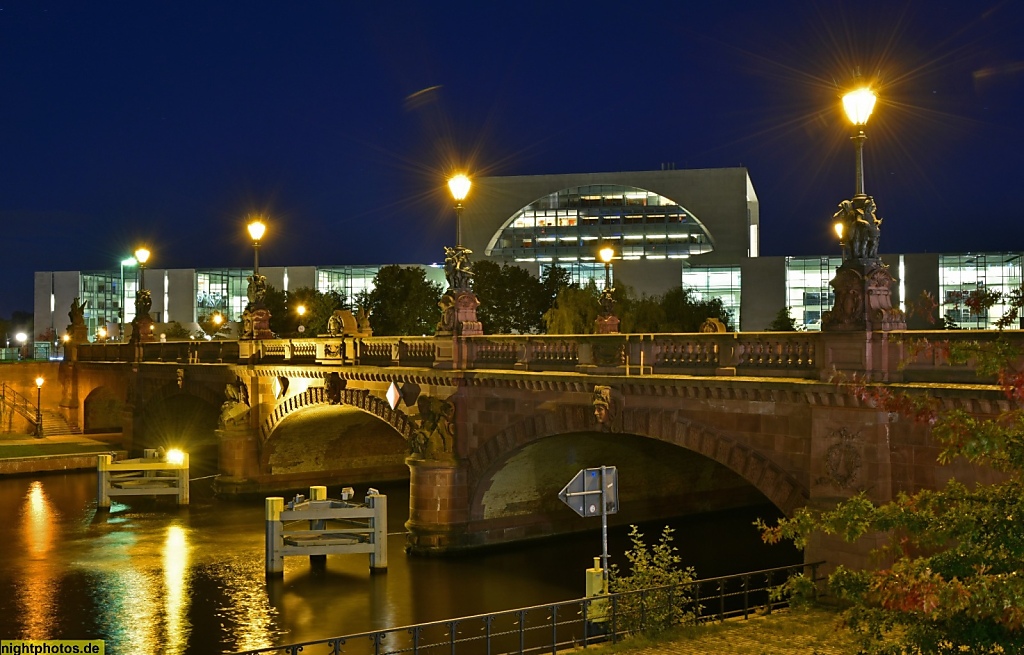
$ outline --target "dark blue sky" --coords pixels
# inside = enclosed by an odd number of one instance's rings
[[[1019,1],[697,2],[316,2],[40,2],[0,4],[0,228],[2,232],[0,315],[32,307],[32,271],[111,268],[143,240],[153,249],[153,267],[248,266],[252,255],[242,227],[248,211],[265,211],[272,221],[260,259],[266,265],[432,262],[454,235],[454,216],[442,185],[447,172],[464,165],[475,174],[506,175],[656,169],[668,161],[680,168],[746,165],[761,201],[763,254],[818,254],[836,251],[828,220],[838,202],[853,192],[853,156],[835,85],[847,84],[855,67],[878,82],[881,98],[867,130],[867,185],[883,218],[883,252],[1024,249],[1021,179],[1024,146],[1024,3]]]

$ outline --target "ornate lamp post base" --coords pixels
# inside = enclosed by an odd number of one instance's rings
[[[881,220],[875,215],[876,209],[873,197],[858,192],[851,200],[843,200],[833,218],[845,239],[842,264],[830,284],[836,293],[833,309],[822,315],[822,331],[886,331],[907,329],[903,311],[891,305],[891,286],[896,280],[878,256]]]
[[[155,323],[152,317],[147,313],[136,316],[132,321],[132,331],[131,342],[151,342],[156,340],[155,331]]]
[[[480,303],[475,293],[467,289],[455,289],[449,288],[438,303],[442,311],[442,317],[437,326],[436,336],[471,336],[483,334],[482,325],[477,319],[476,310]]]
[[[274,335],[269,326],[271,314],[267,308],[261,304],[258,304],[247,308],[243,313],[243,339],[273,339]]]
[[[822,319],[822,331],[886,331],[906,329],[906,321],[902,311],[892,306],[891,297],[891,286],[896,280],[879,258],[863,260],[847,260],[838,269],[835,277],[829,282],[835,293],[835,301],[832,310],[824,312]]]
[[[600,315],[595,320],[596,334],[613,334],[619,332],[620,319],[612,313],[607,315]]]

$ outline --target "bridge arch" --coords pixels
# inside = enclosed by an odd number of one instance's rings
[[[123,420],[124,402],[115,389],[104,384],[91,389],[83,401],[83,429],[84,433],[109,432],[120,432],[123,428]]]
[[[223,391],[198,381],[192,381],[186,376],[182,379],[169,379],[165,378],[144,382],[145,395],[136,397],[145,398],[145,404],[135,410],[141,430],[133,436],[137,447],[179,447],[191,450],[216,444],[215,431],[217,427],[220,408],[223,398]]]
[[[791,516],[796,509],[806,504],[809,498],[809,491],[806,485],[762,453],[718,430],[681,416],[674,410],[644,409],[626,410],[622,412],[619,434],[640,436],[677,446],[702,455],[719,463],[739,476],[762,494],[787,516]],[[472,520],[483,519],[483,498],[488,489],[488,477],[516,452],[545,438],[572,433],[596,432],[591,405],[576,405],[538,413],[508,426],[486,442],[470,456],[468,481],[471,504],[470,509]]]
[[[358,408],[375,416],[391,426],[407,441],[412,435],[413,425],[408,415],[401,411],[391,408],[387,401],[376,396],[366,389],[342,389],[340,404]],[[311,387],[301,393],[293,395],[280,402],[261,424],[259,428],[259,436],[260,444],[266,444],[279,424],[289,415],[308,407],[331,404],[324,387]]]

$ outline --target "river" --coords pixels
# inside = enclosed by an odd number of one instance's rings
[[[313,571],[307,558],[286,558],[284,579],[268,585],[264,573],[264,509],[262,500],[216,500],[206,480],[193,483],[191,505],[180,509],[168,498],[131,499],[128,504],[115,502],[110,511],[96,509],[95,472],[0,478],[0,639],[105,639],[107,654],[207,654],[261,647],[582,597],[585,570],[601,552],[600,520],[594,532],[445,559],[405,556],[402,527],[408,515],[408,485],[392,484],[377,487],[388,496],[389,516],[388,572],[371,576],[365,555],[329,556],[325,570]],[[774,507],[762,507],[672,520],[677,544],[685,565],[694,566],[699,578],[797,563],[801,556],[790,546],[765,546],[751,524],[756,517],[777,518]],[[623,565],[628,541],[625,527],[610,530],[611,562]],[[649,543],[656,541],[662,524],[642,526]],[[329,496],[337,497],[339,489],[329,488]],[[367,490],[356,488],[358,498]]]

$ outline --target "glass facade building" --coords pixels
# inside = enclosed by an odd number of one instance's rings
[[[726,310],[730,312],[732,329],[737,329],[740,324],[741,312],[741,270],[739,266],[693,266],[683,268],[682,283],[683,287],[694,289],[697,299],[704,300],[717,298],[721,300]]]
[[[598,247],[612,241],[620,259],[682,259],[709,252],[713,249],[709,233],[702,223],[688,210],[666,197],[637,187],[607,184],[572,187],[557,191],[532,202],[515,213],[494,237],[485,251],[486,256],[522,262],[562,262],[595,261]]]
[[[1006,298],[1015,290],[1020,290],[1022,283],[1022,252],[1007,252],[1003,253],[974,253],[939,255],[939,300],[942,304],[942,316],[954,326],[966,329],[991,329],[995,327],[995,322],[1004,315],[1009,308]],[[1000,300],[980,313],[973,313],[963,302],[971,293],[985,291],[1000,295]]]

